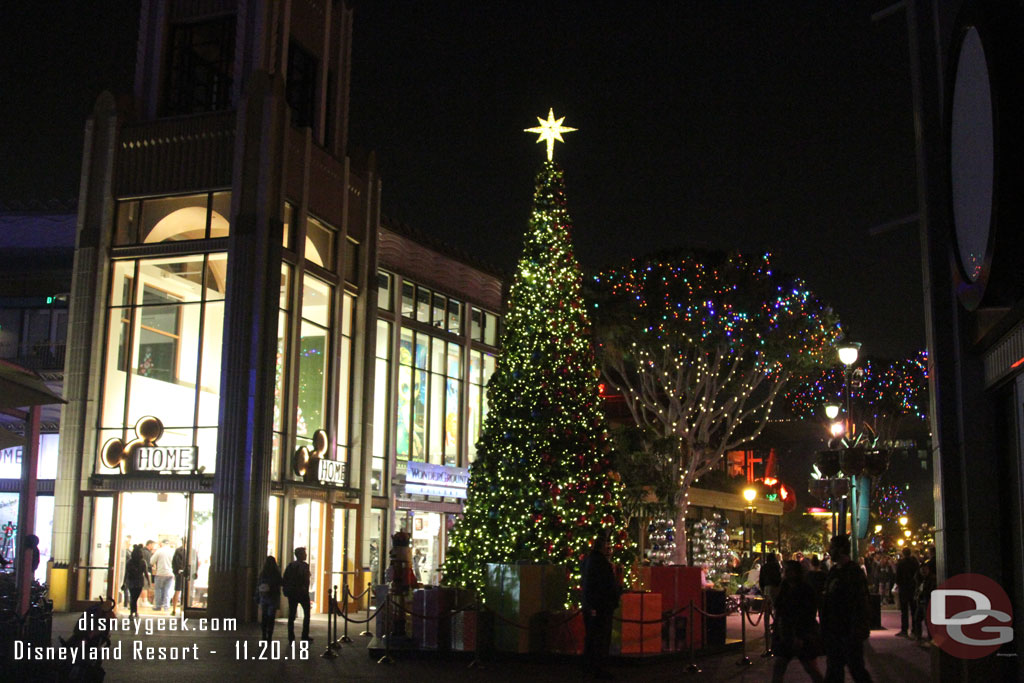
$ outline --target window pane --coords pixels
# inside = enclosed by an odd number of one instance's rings
[[[192,426],[195,418],[194,414],[199,346],[199,335],[201,306],[194,304],[173,306],[144,306],[138,309],[134,331],[135,337],[131,365],[133,372],[130,382],[129,395],[128,425],[133,425],[143,416],[154,415],[162,421],[166,428]]]
[[[305,259],[323,267],[327,269],[332,269],[334,265],[334,230],[319,220],[309,217],[307,221],[307,228],[305,250]]]
[[[192,303],[201,301],[202,295],[205,259],[201,254],[179,257],[169,257],[140,260],[139,277],[142,287],[141,292],[136,292],[137,302],[145,305],[172,302]]]
[[[295,222],[296,208],[289,202],[285,202],[283,217],[283,225],[282,246],[286,249],[292,249],[292,238]]]
[[[445,454],[444,465],[456,466],[458,462],[459,411],[459,398],[461,382],[455,379],[446,379],[445,435]]]
[[[342,334],[346,336],[352,336],[353,321],[355,313],[355,297],[346,292],[343,296],[342,327]]]
[[[329,326],[331,309],[331,285],[306,274],[303,279],[302,302],[302,318],[324,327]]]
[[[475,458],[477,450],[476,445],[479,436],[480,414],[480,398],[481,390],[476,384],[470,384],[468,391],[468,408],[467,425],[468,431],[467,458],[468,462],[472,462]]]
[[[210,232],[209,237],[214,238],[227,237],[230,232],[230,224],[231,192],[215,192],[212,196],[212,210],[210,222]]]
[[[347,337],[342,337],[341,342],[339,386],[338,393],[338,412],[336,440],[339,445],[347,446],[349,442],[349,426],[348,422],[351,385],[351,363],[352,341]]]
[[[444,374],[445,370],[446,352],[446,342],[437,338],[432,339],[430,366],[430,370],[435,373]]]
[[[132,285],[135,277],[135,261],[115,261],[113,264],[113,273],[111,291],[111,306],[127,306],[133,303]]]
[[[142,202],[141,233],[143,243],[204,239],[206,236],[208,195],[204,194],[196,195],[150,199]]]
[[[447,303],[447,331],[454,334],[461,334],[461,304],[457,301],[453,299],[449,299]]]
[[[359,283],[359,255],[360,247],[359,243],[347,237],[344,243],[343,259],[344,271],[344,277],[348,282],[355,283]]]
[[[289,265],[283,264],[281,271],[281,282],[279,300],[279,308],[286,310],[290,310],[291,292],[291,281],[292,283],[291,268]]]
[[[483,384],[481,374],[483,361],[481,351],[471,350],[470,353],[470,359],[469,382],[476,384]]]
[[[432,300],[431,324],[436,328],[445,329],[446,303],[446,298],[434,292]]]
[[[416,342],[414,364],[417,369],[427,369],[428,357],[428,347],[430,338],[422,334],[418,333],[414,336]]]
[[[219,416],[221,370],[221,361],[223,336],[224,302],[212,302],[205,305],[203,328],[201,377],[199,393],[199,410],[197,426],[212,426],[218,424]]]
[[[114,243],[116,245],[135,244],[138,240],[140,209],[139,201],[125,201],[118,203],[117,225],[115,230]]]
[[[272,435],[272,443],[271,477],[273,481],[281,481],[282,457],[282,453],[284,438],[285,436],[275,431]]]
[[[484,318],[484,342],[489,345],[496,346],[497,344],[498,318],[494,315],[489,313],[485,313]]]
[[[444,408],[445,389],[443,377],[436,374],[430,373],[431,384],[430,391],[429,424],[428,434],[429,438],[429,462],[436,464],[441,464],[443,460],[444,428],[445,413]]]
[[[414,381],[413,388],[413,434],[411,448],[411,460],[424,461],[425,457],[425,434],[427,410],[427,395],[428,389],[427,372],[422,370],[415,370],[413,377]]]
[[[399,369],[396,426],[396,440],[395,444],[397,457],[404,460],[409,459],[411,434],[412,379],[412,371],[408,366],[402,365]]]
[[[416,294],[417,308],[416,319],[420,322],[429,322],[430,312],[430,291],[422,287],[416,287]]]
[[[380,458],[381,464],[386,456],[386,447],[387,427],[389,418],[388,411],[388,371],[389,365],[388,361],[378,358],[375,363],[374,407],[373,422],[372,449],[374,460],[374,467],[378,467],[376,463]],[[373,479],[380,479],[374,471]]]
[[[108,323],[107,344],[105,362],[104,391],[101,419],[101,427],[120,427],[124,424],[125,394],[128,380],[127,373],[129,350],[129,317],[132,309],[111,309]]]
[[[277,432],[282,431],[284,410],[286,366],[286,358],[288,343],[288,333],[289,317],[286,312],[280,311],[278,317],[277,346],[275,364],[275,397],[273,419],[273,430]]]
[[[447,376],[455,378],[461,378],[461,349],[457,344],[451,343],[447,343]]]
[[[473,340],[482,341],[482,327],[483,323],[482,318],[482,312],[478,309],[472,306],[471,311],[471,326],[470,335]]]
[[[227,260],[227,254],[222,253],[210,255],[207,261],[205,277],[205,297],[207,301],[214,300],[221,300],[225,298],[226,290]]]
[[[414,303],[414,287],[411,283],[403,282],[402,285],[402,307],[401,314],[405,317],[413,317],[415,308]]]
[[[325,428],[324,417],[325,393],[329,352],[327,330],[303,320],[300,330],[300,343],[298,363],[298,390],[296,420],[296,436],[311,436],[316,430]]]
[[[411,330],[405,329],[401,329],[400,334],[400,344],[399,363],[405,366],[413,366],[413,334]]]
[[[484,354],[484,362],[482,384],[486,386],[487,383],[495,370],[495,356],[492,354]]]
[[[377,320],[376,345],[376,349],[375,354],[377,358],[385,359],[389,359],[390,339],[390,331],[391,327],[390,322]]]
[[[391,291],[392,277],[389,273],[378,272],[377,277],[377,283],[378,295],[377,302],[378,308],[385,310],[391,310],[392,306],[391,297]]]
[[[218,429],[215,427],[196,429],[195,441],[199,452],[197,460],[197,467],[205,468],[204,473],[214,473],[216,466],[216,460]]]

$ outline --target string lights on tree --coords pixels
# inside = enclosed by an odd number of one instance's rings
[[[605,270],[593,280],[594,315],[599,357],[604,377],[621,394],[636,424],[653,440],[669,438],[677,443],[672,460],[680,486],[673,502],[676,509],[677,563],[683,563],[686,547],[682,522],[686,512],[688,488],[727,452],[756,437],[766,425],[775,400],[793,372],[806,372],[831,360],[841,330],[833,313],[799,279],[781,276],[772,270],[769,254],[754,256],[738,253],[697,253],[686,252],[633,260],[627,266]]]
[[[590,336],[591,323],[581,297],[582,276],[572,250],[570,217],[566,205],[563,170],[549,158],[537,176],[532,213],[509,296],[500,356],[487,387],[488,411],[477,447],[477,458],[471,467],[464,515],[453,530],[444,571],[449,584],[481,590],[485,583],[485,563],[550,562],[564,566],[570,578],[566,603],[578,602],[580,563],[600,532],[610,534],[614,562],[629,565],[634,551],[623,522],[622,485],[611,467],[610,446],[598,389],[598,373]],[[554,127],[536,131],[552,146],[567,129],[549,113]]]

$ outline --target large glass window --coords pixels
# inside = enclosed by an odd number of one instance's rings
[[[215,445],[220,403],[220,371],[227,255],[222,253],[118,261],[114,264],[109,307],[103,398],[100,414],[101,441],[107,438],[135,438],[131,430],[141,417],[151,415],[159,418],[166,428],[160,445],[201,445],[197,465],[210,473],[215,465]]]
[[[343,304],[339,361],[340,366],[338,394],[338,409],[336,437],[337,441],[337,450],[336,459],[347,463],[350,444],[349,422],[353,342],[352,338],[355,309],[355,297],[351,294],[346,292],[343,296]]]
[[[309,217],[306,224],[305,259],[326,269],[332,269],[334,265],[334,248],[335,232],[333,228],[315,218]]]
[[[469,366],[468,411],[467,421],[468,441],[468,462],[474,461],[477,453],[477,442],[480,438],[483,421],[488,411],[488,406],[485,388],[488,381],[495,369],[495,355],[476,350],[471,350]]]
[[[377,287],[378,291],[377,302],[378,308],[388,311],[392,310],[392,302],[391,298],[393,277],[387,273],[379,271],[377,275]]]
[[[232,15],[203,22],[192,22],[173,25],[170,32],[168,56],[167,79],[163,107],[166,114],[189,114],[230,109],[233,76],[236,18]]]

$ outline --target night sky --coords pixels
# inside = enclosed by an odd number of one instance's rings
[[[907,356],[924,345],[918,233],[913,223],[873,235],[870,229],[916,212],[913,133],[905,23],[901,13],[873,25],[869,15],[887,2],[659,3],[434,3],[355,0],[350,143],[379,153],[385,213],[508,270],[514,266],[529,215],[534,176],[544,157],[544,146],[524,131],[550,108],[578,131],[567,135],[554,154],[565,170],[578,259],[586,270],[665,248],[692,246],[772,250],[778,269],[802,276],[838,313],[867,356]],[[9,8],[0,31],[0,106],[1,201],[77,196],[83,124],[99,91],[131,92],[137,15],[132,3],[78,3]]]

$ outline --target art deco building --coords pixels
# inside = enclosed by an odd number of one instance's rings
[[[185,607],[225,616],[251,616],[255,578],[267,553],[286,563],[295,547],[308,547],[314,606],[324,609],[329,588],[346,580],[356,592],[381,575],[389,532],[406,526],[420,547],[425,582],[435,580],[448,526],[456,513],[484,404],[481,388],[493,364],[502,282],[491,270],[379,224],[381,187],[372,158],[352,159],[346,145],[352,11],[336,0],[142,2],[134,93],[131,101],[100,95],[86,131],[69,321],[63,416],[55,497],[52,582],[56,593],[67,590],[69,608],[117,591],[129,545],[150,540],[185,545],[189,564]]]

